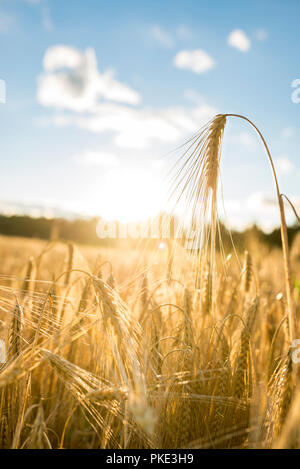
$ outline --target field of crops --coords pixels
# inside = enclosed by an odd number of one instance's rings
[[[1,274],[0,279],[0,338],[5,342],[6,356],[0,371],[0,448],[243,448],[300,447],[299,418],[299,396],[297,386],[297,369],[291,358],[281,252],[253,242],[247,253],[228,253],[224,263],[217,254],[216,271],[213,275],[209,263],[181,248],[152,250],[97,249],[60,242],[48,244],[38,240],[0,237]],[[297,282],[300,278],[300,239],[297,235],[292,248],[292,267],[297,314],[299,310]]]

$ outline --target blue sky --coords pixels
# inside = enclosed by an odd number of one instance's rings
[[[182,143],[216,113],[237,113],[246,115],[258,125],[268,142],[278,170],[282,191],[291,197],[296,206],[300,207],[299,158],[300,105],[291,100],[293,80],[300,78],[299,1],[272,0],[244,2],[235,1],[167,0],[162,1],[42,0],[0,0],[0,78],[6,81],[6,104],[0,104],[1,137],[0,142],[0,209],[7,212],[25,210],[33,214],[44,213],[50,215],[58,209],[90,214],[102,214],[107,217],[137,218],[151,214],[163,207],[168,188],[163,177],[176,154],[167,159],[161,157]],[[271,174],[261,145],[251,128],[232,119],[225,131],[222,176],[228,223],[240,227],[255,220],[269,231],[278,221]]]

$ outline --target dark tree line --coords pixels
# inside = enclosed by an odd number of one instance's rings
[[[37,238],[48,240],[53,240],[57,239],[73,241],[77,243],[88,244],[98,246],[115,246],[123,242],[117,239],[101,239],[97,234],[97,226],[100,218],[82,219],[69,220],[63,219],[32,218],[28,216],[8,216],[0,215],[0,234],[4,235]],[[247,248],[250,239],[268,244],[271,247],[280,247],[281,243],[280,229],[275,229],[272,233],[268,234],[264,233],[255,225],[243,232],[231,231],[230,236],[224,225],[220,224],[220,230],[224,247],[230,249],[231,242],[231,238],[237,248],[242,250]],[[292,242],[294,236],[299,228],[295,226],[288,228],[289,241]],[[141,243],[140,239],[130,239],[125,241],[132,246]],[[157,242],[153,240],[148,246],[154,246]],[[171,235],[175,232],[171,229]],[[174,220],[171,221],[173,226]]]

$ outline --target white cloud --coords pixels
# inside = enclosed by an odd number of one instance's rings
[[[279,173],[284,174],[288,174],[292,171],[294,166],[287,156],[283,155],[278,157],[275,160],[275,166]]]
[[[176,143],[196,132],[200,127],[217,113],[217,110],[207,105],[204,105],[192,108],[174,107],[158,109],[136,109],[111,103],[101,103],[94,114],[81,117],[65,116],[63,120],[63,125],[73,125],[90,131],[96,133],[113,133],[113,141],[115,145],[125,148],[138,149],[146,148],[153,141],[158,141],[162,143]],[[62,118],[60,115],[59,119],[61,123]]]
[[[263,42],[264,41],[268,38],[268,31],[262,27],[255,32],[255,38],[259,41]]]
[[[151,27],[150,31],[151,35],[156,42],[157,42],[162,46],[166,48],[172,48],[174,44],[174,42],[172,36],[158,25],[155,25]]]
[[[228,37],[228,44],[233,47],[243,52],[247,52],[250,48],[251,47],[251,43],[245,32],[239,29],[238,29],[231,32]]]
[[[213,68],[215,64],[214,59],[210,56],[204,50],[198,49],[196,50],[182,50],[175,56],[174,60],[174,64],[177,68],[191,70],[196,73],[199,74],[203,73]]]
[[[95,167],[100,167],[104,169],[108,169],[112,168],[117,167],[119,163],[118,158],[114,154],[107,152],[103,152],[92,150],[86,150],[74,156],[74,160],[79,164],[86,167],[90,168]]]
[[[164,29],[160,25],[155,25],[150,28],[150,33],[153,39],[164,48],[169,49],[173,48],[177,40],[186,40],[192,37],[193,34],[191,29],[184,25],[180,25],[176,28],[172,34]]]
[[[60,112],[54,114],[50,121],[58,127],[73,126],[95,133],[110,135],[111,143],[119,147],[134,149],[144,149],[155,141],[163,144],[180,142],[189,137],[217,113],[216,109],[205,104],[204,100],[188,107],[167,107],[155,109],[142,107],[138,108],[130,106],[139,102],[140,96],[124,84],[117,82],[109,72],[99,73],[95,54],[92,49],[82,52],[72,47],[64,46],[56,46],[49,49],[44,56],[43,64],[45,72],[39,79],[38,88],[38,98],[40,103],[45,106],[57,108]],[[100,161],[98,156],[89,154],[86,158],[90,162]],[[47,119],[42,119],[41,124],[47,125]],[[74,111],[67,113],[63,111]]]
[[[259,223],[260,223],[263,227],[265,223],[266,231],[268,225],[268,230],[275,229],[273,228],[278,227],[280,218],[279,215],[279,207],[277,197],[270,195],[265,194],[261,192],[256,192],[247,197],[247,206],[252,212],[256,212]],[[300,197],[296,195],[291,195],[289,198],[294,206],[297,212],[299,211],[300,203]],[[290,224],[294,223],[295,219],[294,214],[292,210],[286,210],[287,223]]]
[[[83,59],[83,54],[78,50],[72,47],[66,46],[60,45],[62,46],[55,46],[47,50],[44,56],[43,60],[43,64],[45,71],[50,72],[54,71],[61,68],[78,68],[81,66]]]
[[[233,199],[235,200],[228,199],[224,202],[226,213],[225,221],[227,225],[234,229],[243,230],[255,223],[260,226],[261,229],[267,233],[272,231],[280,225],[280,215],[278,203],[276,196],[257,191],[249,194],[249,195],[239,200]],[[287,205],[286,216],[288,225],[295,223],[295,216],[292,210]],[[296,195],[292,195],[290,199],[298,213],[300,209],[300,197]]]
[[[269,196],[262,192],[258,191],[250,194],[246,199],[246,205],[248,209],[255,212],[256,211],[269,208],[270,207],[275,207],[276,205],[276,201],[273,196]]]
[[[38,99],[41,104],[45,106],[74,110],[78,112],[89,111],[94,111],[100,98],[135,105],[139,103],[140,97],[138,93],[126,85],[114,79],[113,73],[109,70],[101,74],[98,70],[97,60],[94,49],[89,48],[84,53],[75,48],[62,45],[57,45],[47,50],[43,60],[45,72],[39,77],[38,84]]]
[[[254,192],[247,197],[245,201],[244,208],[252,218],[254,222],[258,224],[265,232],[271,232],[274,228],[278,226],[279,222],[279,215],[278,202],[276,205],[276,199],[272,196],[267,195],[262,192]]]

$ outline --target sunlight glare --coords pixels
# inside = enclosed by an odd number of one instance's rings
[[[104,184],[102,185],[99,197],[101,201],[101,216],[107,220],[117,220],[124,223],[142,221],[150,217],[157,215],[163,207],[164,203],[163,190],[162,184],[155,177],[144,170],[128,169],[117,168],[110,171],[106,176]]]

